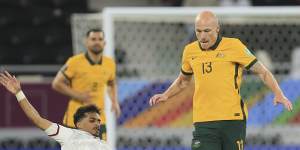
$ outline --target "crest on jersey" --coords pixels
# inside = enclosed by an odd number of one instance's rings
[[[225,56],[223,53],[219,52],[218,54],[217,52],[216,58],[224,58]]]

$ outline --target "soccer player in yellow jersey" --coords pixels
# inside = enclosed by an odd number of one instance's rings
[[[195,29],[197,40],[185,46],[183,53],[181,72],[179,76],[165,92],[161,94],[157,94],[152,97],[149,102],[152,105],[165,101],[187,88],[192,79],[192,75],[194,75],[195,85],[195,89],[193,99],[193,122],[195,129],[193,133],[192,150],[243,150],[246,133],[246,126],[247,110],[241,98],[239,91],[241,83],[243,69],[249,69],[258,75],[263,82],[275,93],[274,104],[280,103],[284,105],[287,110],[292,110],[292,104],[285,96],[271,72],[260,62],[256,58],[239,39],[223,37],[219,34],[220,29],[217,17],[211,11],[205,11],[197,15],[195,22]]]
[[[106,87],[112,103],[112,110],[118,117],[120,114],[120,108],[117,97],[116,72],[116,65],[113,59],[103,56],[103,50],[105,45],[104,36],[104,32],[99,29],[90,29],[86,34],[85,45],[87,49],[87,52],[76,55],[68,59],[66,63],[58,73],[52,83],[52,87],[57,91],[71,98],[64,116],[63,124],[70,127],[74,127],[74,121],[73,116],[77,109],[82,106],[92,104],[96,105],[99,109],[104,110],[104,95]],[[103,111],[100,116],[103,123],[100,128],[102,139],[106,139],[105,115]]]

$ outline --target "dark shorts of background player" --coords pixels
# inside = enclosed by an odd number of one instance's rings
[[[195,131],[194,129],[193,135],[192,146],[192,150],[243,150],[244,148],[246,132],[246,121],[244,120],[223,120],[225,121],[220,121],[200,122],[194,123]]]
[[[99,134],[100,139],[106,141],[107,141],[107,134],[105,133],[107,133],[106,129],[106,125],[104,124],[105,125],[100,125]]]

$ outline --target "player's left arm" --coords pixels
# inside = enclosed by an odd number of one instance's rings
[[[267,86],[271,89],[275,96],[274,99],[274,105],[276,105],[278,103],[282,103],[285,107],[287,109],[290,111],[292,110],[292,104],[284,94],[278,84],[278,83],[271,72],[260,62],[258,61],[249,69],[252,71],[257,74],[264,83]]]
[[[107,85],[108,89],[107,87],[108,94],[112,103],[112,108],[111,108],[112,110],[116,115],[118,117],[120,116],[121,112],[118,100],[117,90],[117,86],[116,79],[115,79],[108,81]]]

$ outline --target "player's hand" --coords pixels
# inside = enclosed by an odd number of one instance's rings
[[[285,108],[289,111],[291,111],[293,108],[292,103],[289,101],[291,100],[289,100],[283,95],[276,96],[276,94],[273,101],[274,105],[277,105],[279,103],[283,104]]]
[[[121,111],[120,107],[118,103],[112,103],[111,111],[114,112],[117,117],[119,117],[121,115]]]
[[[0,83],[9,91],[14,94],[17,94],[21,89],[20,83],[16,78],[13,74],[13,76],[11,75],[6,71],[5,72],[0,74]]]
[[[154,96],[150,98],[149,102],[150,106],[152,106],[161,102],[163,102],[167,100],[169,98],[163,94],[157,94],[155,95]]]
[[[87,105],[92,104],[93,104],[92,99],[91,101],[92,97],[91,92],[84,92],[80,93],[77,93],[75,97],[73,98]]]

